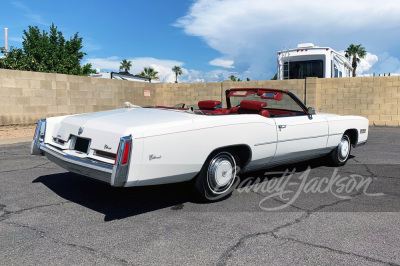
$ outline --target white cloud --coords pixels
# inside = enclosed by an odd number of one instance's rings
[[[377,77],[380,73],[382,75],[386,74],[387,76],[389,73],[393,76],[397,76],[400,75],[400,60],[397,58],[392,56],[385,52],[379,55],[380,56],[367,52],[365,58],[361,59],[357,66],[356,72],[357,76],[372,76],[375,74]],[[339,52],[344,55],[344,50]]]
[[[364,73],[367,72],[378,62],[378,56],[374,54],[367,52],[366,56],[364,58],[360,59],[360,62],[356,64],[358,65],[357,66],[356,72],[357,76],[363,75],[361,76],[369,76],[369,73]],[[341,51],[337,51],[344,56],[346,51],[342,50]],[[350,58],[350,64],[352,64],[352,58]]]
[[[382,74],[380,75],[386,74],[387,76],[390,72],[391,74],[392,75],[399,75],[400,73],[400,60],[397,58],[393,56],[389,55],[389,53],[385,52],[378,57],[380,58],[378,64],[375,65],[377,66],[373,68],[373,71],[377,74],[375,75]]]
[[[224,58],[231,58],[234,62],[235,69],[240,72],[249,71],[254,79],[268,79],[276,72],[276,52],[284,47],[289,48],[295,47],[297,43],[312,42],[320,46],[330,46],[335,49],[343,49],[356,40],[357,44],[361,42],[366,46],[367,41],[381,47],[391,42],[395,44],[400,37],[394,36],[393,32],[400,26],[398,15],[400,11],[400,1],[382,0],[378,3],[374,0],[337,0],[333,5],[330,1],[312,0],[289,0],[282,2],[259,0],[197,0],[192,5],[187,15],[177,20],[174,26],[181,27],[186,34],[199,37],[212,48],[222,53]]]
[[[221,58],[217,58],[212,60],[209,62],[210,65],[223,67],[226,68],[234,68],[233,63],[234,65],[234,61],[233,60],[229,60]]]
[[[9,37],[9,40],[15,42],[22,43],[23,42],[23,38],[21,37]]]
[[[115,56],[111,56],[113,57],[103,58],[86,58],[86,60],[82,63],[85,64],[89,63],[92,64],[92,69],[100,69],[103,71],[118,71],[119,67],[120,67],[120,63],[122,60]]]
[[[92,38],[85,37],[85,39],[83,41],[83,50],[86,52],[94,51],[103,49],[102,48],[101,45],[100,45],[91,39]]]
[[[184,63],[179,61],[171,60],[158,59],[150,57],[141,57],[137,58],[126,59],[132,62],[132,66],[129,72],[133,74],[137,74],[141,72],[144,67],[151,67],[158,72],[157,76],[159,77],[161,82],[171,83],[175,82],[175,73],[171,70],[175,66],[181,66],[183,74],[178,77],[178,82],[206,82],[221,81],[227,79],[233,73],[225,70],[217,70],[209,72],[206,72],[183,68]],[[102,71],[118,71],[121,64],[122,58],[114,56],[106,58],[92,58],[86,59],[83,64],[91,63],[93,69],[99,69]]]
[[[144,68],[149,66],[159,73],[156,75],[160,78],[160,82],[172,83],[175,82],[175,74],[172,70],[172,67],[177,66],[181,66],[183,74],[178,77],[178,81],[187,83],[198,82],[216,82],[224,80],[228,80],[228,77],[233,74],[239,78],[243,79],[238,73],[225,70],[217,70],[206,72],[183,68],[184,63],[180,61],[159,59],[147,57],[143,57],[139,58],[126,59],[132,62],[132,66],[129,72],[133,74],[139,74]],[[90,58],[85,60],[82,64],[91,63],[93,69],[99,69],[102,71],[119,71],[120,63],[123,59],[121,58],[114,56],[113,57],[103,58]]]
[[[34,23],[36,24],[48,26],[50,24],[44,21],[41,15],[35,13],[27,6],[18,1],[14,1],[10,3],[21,10],[23,16],[24,16],[29,19],[29,21]]]
[[[360,59],[360,63],[357,64],[356,74],[358,76],[363,73],[368,72],[378,61],[378,56],[367,52],[367,54],[364,59]]]

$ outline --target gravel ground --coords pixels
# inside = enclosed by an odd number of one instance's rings
[[[6,144],[10,144],[24,142],[32,140],[36,127],[36,124],[30,124],[28,125],[16,125],[4,126],[0,126],[0,145]]]
[[[4,126],[0,126],[0,139],[14,138],[23,137],[29,136],[32,137],[36,128],[36,124],[31,124],[29,125],[16,125]]]

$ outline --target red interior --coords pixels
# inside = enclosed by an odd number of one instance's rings
[[[221,104],[221,101],[213,100],[206,100],[204,101],[199,101],[198,103],[199,109],[202,113],[207,114],[215,115],[234,114],[258,114],[265,117],[286,116],[294,116],[300,114],[298,113],[304,114],[303,112],[288,110],[270,108],[266,108],[267,104],[268,103],[260,101],[242,100],[240,106],[236,107],[226,108],[215,108]],[[229,97],[244,97],[252,93],[256,93],[260,95],[262,99],[271,99],[281,101],[283,97],[281,90],[269,89],[248,88],[246,89],[235,89],[231,91],[227,91],[227,95],[228,107],[229,105]],[[189,110],[186,108],[179,108],[160,106],[156,106],[156,108],[174,109],[181,110]],[[275,95],[267,96],[261,95],[264,93],[272,93]]]
[[[199,109],[204,110],[214,110],[216,107],[217,106],[221,104],[221,102],[220,101],[210,100],[207,100],[203,101],[199,101],[198,103]]]

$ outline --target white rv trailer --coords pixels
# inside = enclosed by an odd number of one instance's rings
[[[351,64],[347,58],[336,51],[329,47],[321,47],[315,46],[311,43],[305,43],[303,44],[298,44],[298,48],[279,51],[278,54],[278,62],[277,77],[279,80],[288,79],[302,79],[308,77],[328,78],[351,77],[352,69]]]

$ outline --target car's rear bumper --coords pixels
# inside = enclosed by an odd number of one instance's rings
[[[69,171],[75,173],[90,177],[111,184],[111,180],[113,169],[113,165],[89,159],[84,159],[76,157],[66,153],[59,149],[53,147],[44,143],[40,143],[39,148],[49,160]]]
[[[51,161],[71,172],[90,177],[94,179],[109,183],[112,186],[125,186],[127,182],[128,178],[130,162],[132,142],[132,136],[121,137],[119,147],[116,158],[115,164],[106,163],[101,161],[85,157],[85,158],[78,157],[70,154],[61,149],[51,145],[45,142],[46,128],[46,120],[40,120],[31,145],[31,155],[44,155]]]

